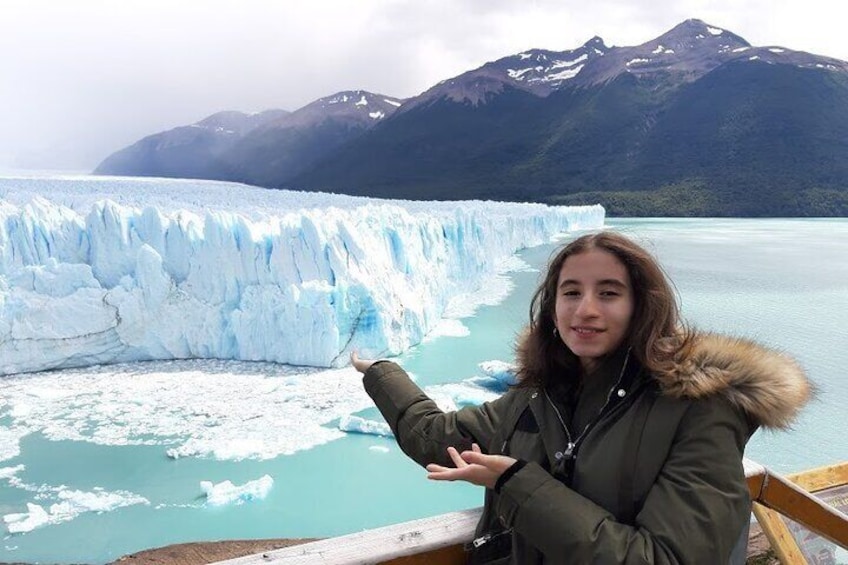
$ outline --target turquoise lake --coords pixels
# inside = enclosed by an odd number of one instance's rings
[[[67,490],[131,493],[147,501],[102,512],[83,512],[65,521],[18,534],[5,533],[0,523],[0,562],[106,563],[133,551],[187,541],[276,537],[326,537],[481,505],[483,491],[472,486],[427,482],[424,471],[406,459],[390,438],[352,433],[305,450],[267,460],[222,461],[189,457],[171,458],[165,454],[167,443],[151,438],[150,445],[111,446],[79,441],[52,441],[39,432],[23,437],[19,456],[0,462],[2,469],[24,465],[12,481],[0,474],[0,515],[25,512],[27,503],[50,505]],[[843,430],[848,418],[848,389],[842,380],[848,358],[848,219],[608,219],[607,226],[636,238],[657,254],[678,289],[686,319],[697,328],[751,338],[797,357],[816,384],[819,392],[790,432],[757,432],[745,454],[781,474],[848,460],[848,439]],[[526,270],[508,274],[514,289],[499,305],[479,307],[474,316],[462,320],[469,335],[434,337],[398,358],[424,387],[460,382],[480,374],[479,363],[492,360],[511,361],[513,340],[527,319],[529,301],[540,272]],[[273,477],[273,486],[265,498],[221,506],[206,505],[200,481],[246,483],[266,475]],[[97,368],[98,378],[137,379],[160,368],[180,379],[183,371],[205,371],[206,363],[151,364]],[[207,375],[211,381],[222,371],[239,375],[241,385],[228,392],[233,398],[245,393],[253,379],[276,378],[275,368],[246,363],[222,363]],[[81,370],[16,377],[18,385],[37,378],[39,390],[59,389]],[[555,246],[551,245],[521,251],[520,257],[533,268],[542,268]],[[263,433],[298,434],[298,422],[262,418]],[[0,400],[0,434],[9,433],[14,417]],[[0,376],[0,398],[5,396],[11,381]],[[366,409],[357,414],[376,419],[375,410]]]

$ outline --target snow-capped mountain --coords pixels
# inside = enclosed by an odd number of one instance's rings
[[[589,61],[604,56],[608,50],[601,38],[595,37],[577,49],[560,52],[538,49],[534,49],[487,63],[479,68],[441,82],[417,97],[410,99],[405,106],[404,111],[440,98],[446,98],[459,102],[467,100],[474,104],[484,101],[487,93],[501,93],[506,85],[527,91],[539,96],[545,96],[579,74]]]
[[[359,90],[341,92],[319,99],[296,111],[273,110],[251,115],[232,111],[219,112],[196,123],[153,135],[110,156],[95,170],[95,174],[107,174],[235,180],[252,184],[278,186],[342,144],[354,139],[395,112],[402,103],[401,99]]]
[[[693,81],[721,65],[732,61],[745,60],[848,72],[847,62],[775,46],[755,47],[734,33],[696,19],[691,19],[683,22],[657,38],[637,46],[627,47],[607,47],[602,38],[595,36],[577,49],[558,52],[548,50],[534,49],[500,59],[442,82],[407,102],[405,110],[436,99],[447,98],[458,102],[466,100],[476,104],[484,100],[487,93],[499,93],[509,86],[540,96],[546,96],[560,88],[593,86],[609,81],[622,74],[641,76],[659,73],[673,74],[680,81]]]
[[[319,99],[296,111],[264,124],[251,131],[236,143],[223,157],[229,172],[227,179],[263,186],[281,187],[289,180],[344,144],[354,140],[393,114],[404,103],[401,99],[359,90],[341,92]]]
[[[830,215],[848,212],[848,141],[848,62],[776,46],[754,46],[729,30],[691,18],[656,38],[636,46],[610,47],[598,36],[569,51],[533,49],[505,57],[444,81],[407,101],[356,91],[339,93],[256,127],[209,161],[223,164],[218,178],[265,186],[411,199],[456,199],[483,198],[583,204],[601,202],[614,214],[755,215]],[[125,161],[105,172],[129,174],[164,174],[143,162]],[[194,176],[190,165],[166,173],[172,176]]]

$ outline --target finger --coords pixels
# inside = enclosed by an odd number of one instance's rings
[[[459,453],[453,446],[447,448],[448,453],[451,459],[454,463],[457,468],[465,467],[467,464],[463,459]]]
[[[355,366],[359,360],[358,353],[354,350],[355,351],[351,351],[350,356],[351,363]]]
[[[478,453],[482,453],[482,451],[478,443],[472,443],[472,451]]]
[[[486,455],[479,451],[464,451],[461,455],[462,460],[466,464],[476,464],[480,465],[487,466],[487,461],[490,456]]]
[[[457,469],[453,468],[448,468],[433,464],[427,466],[428,471],[427,478],[431,480],[450,481],[454,481],[460,479]]]
[[[437,464],[431,463],[425,467],[428,472],[433,473],[439,473],[449,471],[453,469],[451,468],[445,467]]]
[[[441,481],[454,481],[457,480],[446,472],[440,473],[431,473],[433,472],[427,474],[427,478],[430,480]]]

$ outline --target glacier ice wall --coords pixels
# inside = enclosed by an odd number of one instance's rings
[[[400,202],[323,196],[319,207],[297,209],[297,202],[309,202],[303,194],[276,190],[281,201],[265,203],[264,214],[242,213],[234,203],[230,212],[221,206],[183,205],[179,198],[139,198],[136,206],[92,197],[72,200],[0,190],[0,374],[139,360],[186,358],[212,358],[271,361],[295,365],[340,366],[354,347],[367,356],[395,355],[420,341],[437,324],[452,297],[473,291],[518,249],[547,242],[558,233],[603,225],[604,211],[600,206],[570,208],[528,204],[481,202]],[[229,197],[235,203],[249,187],[231,185]]]

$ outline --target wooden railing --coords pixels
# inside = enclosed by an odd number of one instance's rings
[[[471,540],[482,509],[477,508],[394,525],[219,562],[219,565],[254,565],[270,563],[278,565],[312,564],[333,565],[375,564],[394,565],[461,565],[465,563],[463,544]],[[848,462],[785,478],[752,461],[745,460],[745,471],[754,506],[754,513],[782,563],[791,565],[807,563],[780,515],[790,518],[811,531],[848,550],[848,516],[829,506],[809,492],[848,483]]]

